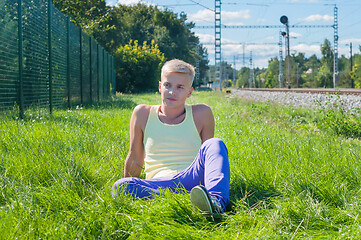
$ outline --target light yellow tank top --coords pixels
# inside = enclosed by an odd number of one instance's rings
[[[194,160],[201,146],[201,139],[193,119],[192,106],[188,105],[185,106],[186,112],[185,118],[181,123],[173,125],[169,125],[161,122],[158,117],[159,105],[151,107],[147,123],[145,129],[143,142],[145,150],[145,169],[146,179],[168,176],[175,174],[187,168]]]

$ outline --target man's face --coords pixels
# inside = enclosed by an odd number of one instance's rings
[[[183,73],[167,73],[162,76],[162,80],[159,83],[159,92],[161,93],[162,103],[166,106],[172,107],[184,105],[187,98],[190,97],[193,89],[191,86],[190,75]]]

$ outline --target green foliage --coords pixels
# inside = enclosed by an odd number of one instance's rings
[[[266,75],[266,80],[264,85],[266,89],[267,88],[273,88],[277,87],[277,84],[278,80],[277,82],[276,77],[273,72],[269,72],[267,76]]]
[[[238,88],[249,87],[249,79],[250,69],[246,67],[242,67],[240,71],[238,73],[238,77],[236,85]]]
[[[121,92],[138,92],[152,90],[153,91],[157,89],[160,78],[160,71],[161,67],[165,61],[164,54],[160,52],[158,47],[152,40],[151,45],[147,45],[147,42],[143,42],[142,46],[138,45],[138,41],[135,40],[124,46],[122,46],[117,50],[115,54],[117,65],[116,91]]]
[[[61,11],[66,14],[70,16],[72,21],[90,35],[94,35],[94,33],[108,29],[107,23],[110,19],[109,18],[109,12],[110,8],[106,6],[105,0],[89,0],[85,1],[67,0],[53,0],[52,3]]]
[[[354,80],[355,88],[361,88],[361,55],[360,56],[359,54],[354,56],[355,62],[354,67],[353,65],[353,70],[349,73],[352,79]]]
[[[351,77],[354,79],[355,87],[356,88],[361,88],[361,69],[358,64],[356,64],[355,63],[354,70],[350,72]]]
[[[320,68],[316,78],[317,80],[317,87],[321,87],[328,88],[333,87],[333,57],[333,53],[331,44],[329,40],[325,39],[323,44],[321,46],[321,52],[323,56],[322,55],[321,62],[322,66]]]
[[[317,126],[321,129],[333,132],[333,133],[341,135],[352,138],[357,138],[361,139],[361,116],[360,118],[361,113],[360,109],[355,109],[351,111],[346,111],[342,106],[342,102],[339,98],[332,104],[330,100],[324,105],[321,106],[320,111],[319,119],[317,122]]]
[[[291,54],[290,59],[290,82],[292,88],[300,87],[303,88],[320,88],[318,87],[328,88],[333,87],[333,49],[329,40],[325,39],[320,48],[323,57],[319,60],[316,55],[306,58],[304,53],[300,52],[296,54]],[[279,60],[276,58],[270,58],[267,68],[261,69],[254,69],[254,72],[256,87],[263,87],[272,88],[279,87],[278,77],[279,73]],[[349,73],[351,68],[349,59],[343,55],[338,58],[339,81],[336,83],[338,87],[347,88],[351,88],[351,78]],[[237,87],[248,87],[249,71],[249,67],[245,67],[238,71]],[[284,83],[286,83],[288,72],[287,66],[283,60],[283,77]],[[354,68],[351,74],[356,80],[361,82],[361,74],[357,72],[358,70]],[[354,54],[354,64],[359,66],[361,62],[359,54]],[[258,81],[263,77],[266,81],[264,86]],[[271,71],[273,75],[268,76]]]
[[[332,50],[332,46],[329,40],[327,39],[325,39],[323,44],[321,44],[321,52],[322,54],[321,63],[326,65],[332,72],[333,70],[333,63],[334,55]]]
[[[317,87],[321,87],[328,88],[333,87],[333,85],[332,78],[333,80],[332,74],[330,70],[326,64],[323,64],[319,70],[317,76],[316,75],[317,83]]]
[[[312,55],[310,58],[305,61],[304,67],[305,71],[301,72],[301,77],[303,80],[304,81],[301,87],[309,88],[313,88],[317,87],[317,81],[315,81],[318,71],[321,66],[321,64],[319,58],[318,60],[316,55]]]
[[[277,58],[272,58],[269,62],[267,70],[265,74],[266,77],[264,85],[265,88],[272,88],[279,87],[278,75],[279,71],[279,62]]]
[[[130,6],[120,4],[113,7],[106,6],[104,0],[77,1],[73,0],[55,0],[54,3],[60,10],[69,15],[74,22],[97,40],[98,43],[111,53],[115,53],[118,49],[131,41],[137,41],[140,43],[153,41],[157,44],[159,49],[164,55],[166,59],[170,60],[176,58],[181,59],[195,65],[197,60],[201,60],[199,65],[200,75],[200,79],[205,80],[208,68],[208,63],[206,48],[200,45],[197,53],[197,45],[199,45],[199,39],[191,30],[195,25],[191,22],[187,22],[187,16],[181,16],[167,9],[161,9],[156,6],[143,4],[138,4]],[[195,86],[202,84],[194,82]],[[123,75],[127,73],[120,73]]]

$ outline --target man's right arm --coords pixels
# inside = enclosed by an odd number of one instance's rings
[[[145,126],[148,118],[149,112],[149,106],[145,105],[138,105],[134,110],[130,122],[130,147],[129,152],[125,161],[124,168],[124,177],[139,177],[141,173],[144,163],[144,148],[143,139]]]

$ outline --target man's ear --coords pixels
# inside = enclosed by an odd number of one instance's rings
[[[193,90],[193,87],[190,88],[187,98],[188,96],[188,99],[191,95]]]
[[[161,92],[161,81],[159,81],[158,91]]]

